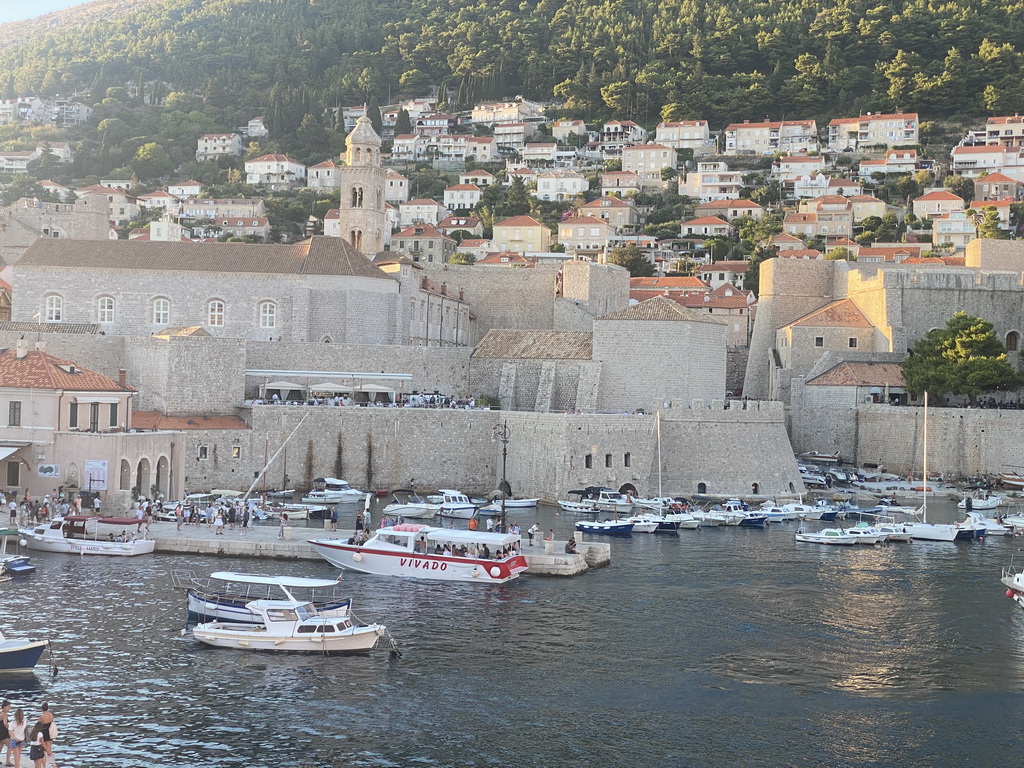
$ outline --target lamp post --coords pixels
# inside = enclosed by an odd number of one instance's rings
[[[501,489],[502,493],[501,506],[501,523],[502,531],[505,532],[506,528],[506,497],[508,494],[509,486],[507,482],[506,470],[507,464],[507,448],[510,438],[510,431],[507,425],[507,420],[500,424],[496,424],[492,429],[492,439],[499,440],[502,444],[502,476]]]

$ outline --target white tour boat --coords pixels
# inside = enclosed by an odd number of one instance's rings
[[[130,518],[101,517],[75,515],[55,518],[49,523],[36,526],[30,529],[20,529],[28,549],[44,552],[112,556],[133,556],[151,553],[155,550],[155,541],[146,538],[145,528],[138,530],[139,519]]]
[[[830,528],[826,528],[819,531],[811,532],[797,531],[794,539],[798,542],[851,546],[856,545],[859,541],[858,537],[842,529]]]
[[[370,574],[493,584],[506,582],[517,577],[527,569],[527,561],[521,553],[520,536],[513,534],[504,534],[426,526],[417,524],[402,524],[377,529],[365,543],[358,545],[349,540],[335,539],[309,540],[315,551],[331,564],[344,569]]]
[[[319,612],[312,603],[295,599],[286,583],[292,579],[282,578],[275,585],[285,593],[287,599],[260,599],[249,602],[246,607],[257,619],[255,623],[211,622],[197,625],[192,632],[194,638],[205,644],[217,647],[269,651],[319,653],[324,654],[370,652],[387,631],[381,624],[357,625],[347,610],[336,612]],[[259,577],[270,580],[274,577]]]
[[[304,503],[313,504],[330,504],[352,502],[361,502],[369,495],[365,492],[351,487],[348,482],[335,478],[323,477],[313,479],[313,489],[300,500]]]

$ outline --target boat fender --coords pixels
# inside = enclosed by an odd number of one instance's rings
[[[250,645],[251,644],[247,641],[239,641],[239,645],[245,647],[249,647]]]
[[[285,640],[283,639],[279,639],[273,642],[275,646],[279,646],[285,642]],[[317,638],[311,638],[314,639],[319,639]]]
[[[1013,594],[1014,594],[1012,590],[1008,589],[1005,594],[1007,598],[1011,598],[1012,600]]]
[[[492,577],[497,578],[499,577],[501,572],[499,568],[495,566],[491,568],[489,572]]]
[[[28,543],[26,539],[22,538],[19,542],[20,546],[24,547],[27,546],[27,542]]]
[[[356,562],[361,562],[363,558],[362,554],[358,552],[356,552],[353,556],[353,560]]]
[[[481,572],[480,568],[479,567],[475,567],[471,572],[471,576],[474,578],[478,578],[480,576]]]

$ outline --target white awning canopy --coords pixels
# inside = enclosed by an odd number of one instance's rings
[[[120,398],[116,397],[100,396],[76,396],[75,401],[80,404],[102,403],[107,404],[114,404],[119,402]]]
[[[0,461],[6,459],[14,453],[19,450],[21,446],[0,446]]]

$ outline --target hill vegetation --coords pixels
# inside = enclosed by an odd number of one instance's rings
[[[568,114],[595,119],[613,115],[651,124],[662,118],[707,118],[716,127],[733,120],[846,115],[869,110],[917,110],[929,117],[1010,113],[1024,109],[1024,59],[1018,47],[1024,38],[1024,15],[1017,0],[828,0],[822,4],[798,0],[446,0],[157,0],[128,6],[113,0],[97,0],[110,13],[100,18],[79,8],[73,25],[58,23],[63,14],[50,14],[47,23],[8,25],[16,42],[0,47],[0,87],[9,93],[52,95],[88,89],[99,103],[109,88],[134,83],[146,102],[162,103],[173,90],[202,96],[201,113],[228,127],[259,111],[269,114],[275,134],[295,134],[307,113],[321,119],[325,107],[422,95],[431,84],[451,90],[450,108],[468,108],[475,100],[513,96],[563,100]]]

